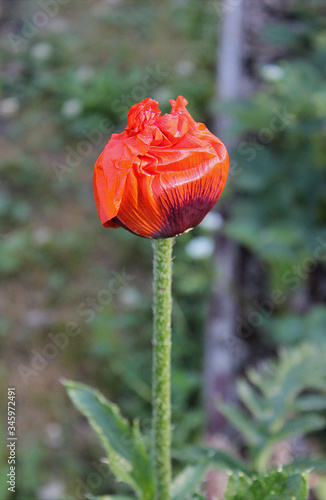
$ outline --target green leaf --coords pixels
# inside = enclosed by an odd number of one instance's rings
[[[253,415],[260,419],[264,420],[267,410],[266,406],[266,402],[258,392],[245,380],[240,380],[237,385],[238,394],[242,402],[243,402]]]
[[[251,368],[249,368],[246,373],[249,380],[253,385],[254,386],[258,388],[265,397],[268,394],[266,382],[257,369]],[[263,363],[261,363],[260,366],[261,367]]]
[[[206,471],[208,467],[208,464],[201,464],[196,466],[189,466],[184,469],[173,481],[171,490],[172,496],[172,500],[187,500],[196,490],[203,480]]]
[[[294,405],[294,409],[297,411],[322,411],[326,409],[326,396],[320,395],[309,395],[305,396],[300,396],[296,401]]]
[[[246,413],[223,402],[219,403],[219,409],[247,441],[251,448],[251,455],[255,469],[262,471],[266,470],[275,444],[280,441],[322,429],[326,424],[325,418],[317,413],[326,408],[326,398],[325,391],[326,383],[325,344],[316,346],[305,343],[294,349],[281,349],[278,358],[261,362],[258,368],[252,368],[246,372],[250,383],[243,379],[238,384],[238,389],[241,400],[253,416],[248,417]]]
[[[306,500],[309,494],[307,474],[299,474],[289,475],[283,470],[270,473],[263,476],[255,476],[251,477],[241,474],[234,474],[230,477],[225,495],[225,500]]]
[[[218,408],[221,413],[227,418],[236,429],[240,431],[243,436],[248,442],[250,445],[257,446],[261,444],[264,439],[264,435],[254,426],[252,420],[245,416],[241,411],[234,407],[221,401],[218,401]]]
[[[190,447],[180,451],[173,451],[173,457],[181,461],[191,464],[196,465],[201,463],[204,464],[208,463],[209,465],[221,468],[225,470],[237,472],[240,471],[250,474],[251,470],[243,461],[224,451],[215,448],[207,447]]]
[[[153,472],[150,460],[143,443],[137,427],[131,427],[125,419],[121,416],[119,408],[108,400],[99,392],[86,385],[70,381],[65,381],[64,384],[73,403],[88,419],[92,427],[98,435],[107,453],[110,467],[118,479],[130,485],[138,494],[144,500],[152,500],[154,488]]]
[[[290,463],[283,466],[283,470],[288,473],[292,473],[310,471],[314,471],[318,473],[326,473],[326,459],[324,458],[303,457],[295,460]]]
[[[281,430],[271,437],[271,442],[277,442],[297,436],[304,435],[310,432],[316,431],[324,428],[326,424],[325,418],[317,414],[303,414],[291,419],[286,422]]]

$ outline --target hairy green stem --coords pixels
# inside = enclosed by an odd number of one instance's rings
[[[153,240],[154,254],[154,320],[153,343],[153,452],[155,483],[155,500],[170,500],[171,476],[171,458],[170,454],[171,442],[171,339],[171,314],[172,300],[171,296],[172,268],[172,254],[173,238]]]

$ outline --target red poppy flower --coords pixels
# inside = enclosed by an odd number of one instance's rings
[[[105,227],[123,227],[138,235],[149,238],[165,238],[174,236],[198,225],[215,204],[225,185],[228,172],[228,153],[223,143],[208,130],[204,124],[195,122],[186,109],[187,101],[180,95],[176,101],[170,100],[172,108],[171,114],[161,115],[157,101],[148,98],[132,106],[128,114],[128,123],[125,131],[119,134],[113,134],[96,162],[93,181],[95,202],[100,220]]]

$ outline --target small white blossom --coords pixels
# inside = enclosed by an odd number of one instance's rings
[[[45,42],[39,42],[32,46],[30,50],[30,53],[33,58],[38,60],[41,61],[47,60],[52,54],[53,50],[53,46],[49,43]]]
[[[183,76],[190,76],[194,73],[196,68],[194,63],[190,60],[180,60],[176,65],[176,67],[175,68],[177,73]]]
[[[48,228],[44,226],[45,227],[40,227],[34,230],[32,234],[33,242],[40,246],[41,246],[46,243],[51,239],[51,232]]]
[[[260,68],[260,72],[261,76],[265,81],[272,82],[278,81],[282,80],[285,76],[285,70],[281,67],[279,65],[273,64],[266,64]]]
[[[67,31],[69,28],[69,24],[68,20],[60,17],[54,17],[54,18],[50,20],[48,25],[47,27],[48,31],[55,33],[61,33]]]
[[[65,487],[63,482],[59,481],[54,481],[47,484],[46,484],[40,488],[39,488],[37,492],[37,496],[38,500],[51,500],[64,498],[65,492]]]
[[[62,428],[58,423],[52,422],[53,423],[48,423],[45,428],[45,441],[49,446],[53,448],[57,448],[61,447],[64,443]]]
[[[170,99],[171,99],[174,97],[170,89],[169,89],[165,87],[160,87],[152,93],[154,99],[155,99],[161,103],[168,103]]]
[[[92,6],[92,14],[96,16],[101,16],[107,14],[109,8],[119,4],[120,2],[121,4],[121,0],[103,0],[99,2]]]
[[[6,117],[14,116],[19,110],[20,106],[18,99],[14,97],[9,97],[2,99],[0,102],[0,115]]]
[[[213,238],[203,237],[195,237],[186,245],[185,250],[189,257],[193,259],[205,259],[210,257],[213,255],[215,246]]]
[[[83,107],[82,102],[80,99],[76,98],[72,98],[67,100],[63,103],[62,110],[62,114],[67,118],[73,118],[77,116],[81,113]]]
[[[139,292],[136,288],[131,286],[126,286],[128,287],[124,287],[119,296],[119,299],[121,303],[125,306],[132,307],[136,307],[140,305],[142,301],[142,300],[141,296]]]
[[[200,227],[205,230],[213,232],[218,230],[222,227],[223,223],[223,217],[217,212],[209,212],[200,224]]]
[[[95,72],[93,67],[92,66],[84,65],[82,66],[81,66],[77,69],[75,74],[77,79],[82,82],[86,82],[90,80],[94,77]]]

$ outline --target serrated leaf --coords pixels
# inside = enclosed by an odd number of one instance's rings
[[[184,469],[173,481],[171,490],[172,496],[172,500],[187,500],[196,490],[203,480],[206,471],[208,467],[208,464],[201,464],[196,466],[189,466]]]
[[[310,432],[316,431],[324,428],[326,424],[325,418],[317,414],[304,414],[296,417],[287,421],[281,430],[271,437],[270,442],[277,442],[297,436],[304,435]]]
[[[295,401],[294,405],[294,409],[297,411],[322,411],[326,409],[326,396],[320,395],[309,395],[305,396],[301,396]]]
[[[109,462],[109,466],[118,479],[130,485],[143,500],[152,500],[154,488],[153,473],[150,459],[138,432],[137,428],[131,428],[127,421],[121,415],[119,408],[114,404],[109,401],[99,392],[86,385],[70,381],[65,381],[64,384],[70,398],[74,404],[89,421],[92,427],[98,435],[107,453]]]
[[[283,470],[288,473],[292,473],[310,471],[314,471],[318,473],[326,473],[326,458],[318,458],[304,457],[295,460],[290,463],[283,466]]]
[[[229,480],[225,495],[225,500],[306,500],[309,494],[307,474],[297,474],[289,475],[284,471],[275,471],[263,476],[255,476],[251,477],[244,475],[232,475]]]
[[[240,380],[237,385],[237,388],[240,399],[243,402],[253,415],[260,419],[264,419],[266,414],[266,401],[258,393],[248,382],[244,380]]]
[[[252,420],[250,419],[239,410],[229,404],[219,401],[218,406],[219,411],[227,418],[236,429],[240,431],[243,437],[247,440],[250,445],[255,446],[259,446],[263,441],[265,437],[253,424]]]
[[[295,348],[281,350],[278,358],[262,362],[257,369],[250,368],[247,372],[247,377],[250,383],[241,380],[238,386],[240,398],[252,415],[252,417],[229,405],[219,403],[219,409],[234,426],[244,436],[251,448],[251,455],[256,468],[261,471],[266,470],[275,444],[280,441],[296,436],[322,429],[326,425],[326,421],[318,412],[324,410],[326,406],[325,388],[326,384],[325,345],[316,346],[305,343]],[[313,392],[307,395],[307,391]]]
[[[260,390],[264,395],[268,395],[268,385],[259,372],[259,371],[253,368],[249,368],[246,373],[248,378],[250,382]]]
[[[243,461],[222,450],[210,447],[190,447],[180,451],[173,451],[173,457],[184,462],[191,464],[207,463],[211,466],[219,467],[225,470],[237,472],[240,471],[250,474],[251,470]]]

